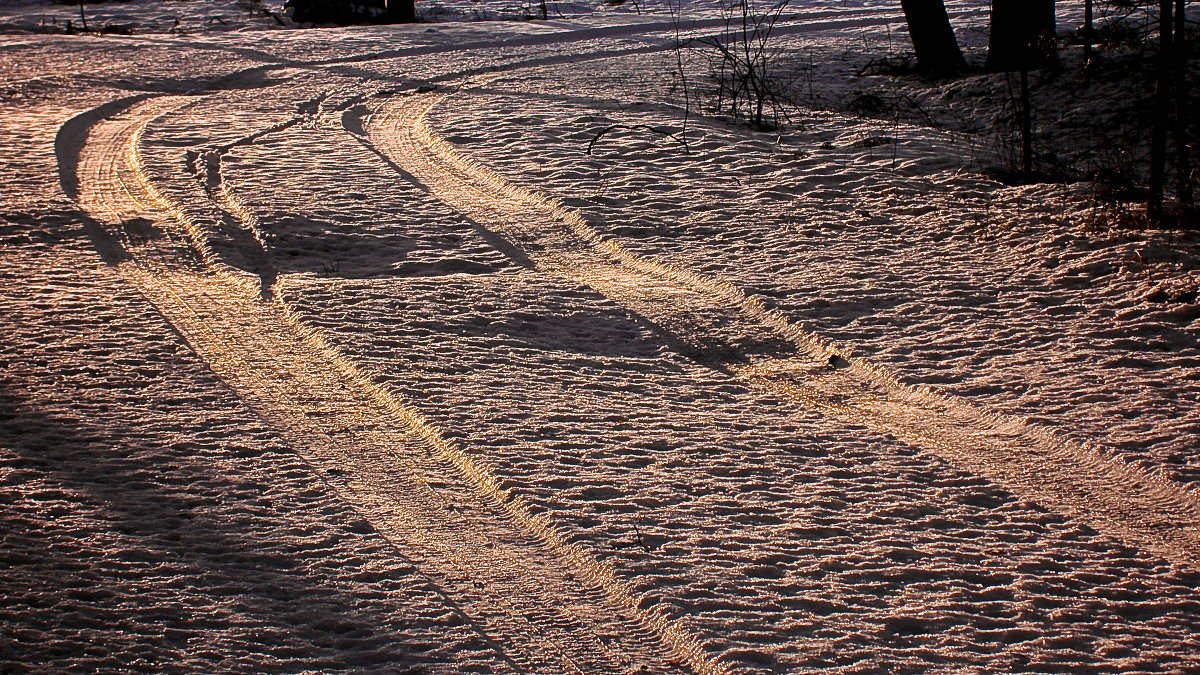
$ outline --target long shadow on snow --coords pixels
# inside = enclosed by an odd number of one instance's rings
[[[360,145],[387,166],[392,171],[427,195],[431,195],[429,189],[415,177],[372,144],[365,129],[365,119],[371,112],[359,99],[348,102],[341,117],[342,126]],[[482,225],[460,213],[459,217],[467,223],[487,244],[501,253],[517,265],[529,269],[534,269],[534,263],[521,249]]]
[[[345,279],[427,276],[494,273],[510,267],[509,261],[478,242],[471,242],[470,232],[462,232],[463,228],[446,228],[436,233],[407,228],[402,224],[367,225],[350,220],[341,223],[315,219],[299,214],[277,212],[259,217],[259,225],[269,242],[267,253],[271,263],[279,274],[304,273]],[[231,256],[230,261],[236,266],[242,266]]]
[[[312,555],[290,551],[287,536],[262,508],[260,490],[250,482],[218,474],[195,453],[195,443],[165,442],[145,430],[159,424],[178,426],[175,420],[124,419],[121,426],[91,424],[72,411],[53,411],[24,396],[20,385],[0,383],[0,443],[10,449],[22,474],[38,474],[78,500],[81,512],[103,512],[96,536],[102,540],[118,532],[127,548],[65,553],[42,547],[46,533],[19,518],[0,527],[9,543],[0,554],[41,584],[37,608],[0,602],[0,614],[22,617],[44,610],[52,614],[70,610],[76,624],[108,626],[115,611],[124,619],[105,646],[119,658],[122,652],[172,665],[200,645],[213,649],[211,627],[238,633],[227,646],[236,652],[210,658],[237,658],[238,652],[288,663],[306,659],[323,669],[330,664],[418,672],[435,640],[412,649],[396,645],[398,633],[408,630],[386,612],[381,589],[378,601],[369,604],[330,583],[316,567]],[[182,583],[185,592],[206,599],[207,608],[189,604],[149,605],[139,599],[139,584],[162,582],[168,595]],[[338,505],[342,531],[331,525],[321,544],[337,550],[339,540],[352,540],[373,531],[348,508]],[[7,653],[6,658],[31,663],[52,661],[55,644],[23,644],[28,653]],[[241,615],[226,625],[212,625],[212,619],[226,615],[231,606]],[[0,598],[19,598],[27,588],[0,588]],[[148,635],[128,635],[127,624],[141,622]],[[77,602],[79,583],[85,584],[90,601]],[[11,546],[23,539],[37,550],[22,551]],[[182,429],[211,438],[215,429]],[[254,463],[244,450],[224,453]],[[400,573],[414,575],[414,568],[404,560]],[[153,637],[163,629],[173,635],[168,641]],[[311,652],[305,657],[295,656],[296,644]],[[90,631],[84,630],[78,640],[88,643]],[[291,636],[283,645],[279,636]],[[160,570],[158,560],[170,569]]]
[[[548,355],[661,360],[664,350],[675,352],[718,371],[728,372],[728,364],[758,353],[790,353],[794,346],[770,340],[732,344],[718,335],[693,336],[623,306],[584,285],[546,275],[508,272],[477,277],[463,275],[396,278],[384,289],[376,285],[348,283],[338,287],[334,298],[322,298],[306,291],[303,298],[293,299],[312,322],[335,334],[367,334],[378,343],[433,348],[439,353],[444,349],[468,355],[488,355],[485,359],[524,358],[519,352],[532,350]],[[426,365],[435,370],[444,367],[456,372],[462,369],[453,359],[434,359]],[[366,345],[356,343],[347,345],[352,352],[362,353]],[[608,362],[595,367],[611,368],[622,366]],[[321,317],[339,314],[338,318],[328,322]]]
[[[664,344],[662,333],[648,328],[640,318],[586,288],[549,290],[542,297],[514,298],[509,305],[496,306],[498,296],[475,289],[459,287],[447,289],[438,294],[439,311],[435,314],[419,307],[401,322],[406,333],[455,337],[455,342],[480,347],[493,354],[509,351],[531,350],[536,352],[611,358],[657,359],[661,357]],[[448,362],[450,368],[458,367]]]

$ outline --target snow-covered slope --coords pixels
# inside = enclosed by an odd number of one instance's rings
[[[1091,205],[1082,185],[1007,187],[978,175],[981,139],[965,130],[867,119],[834,104],[888,82],[853,77],[856,66],[899,45],[900,8],[884,3],[804,5],[777,37],[805,69],[810,104],[783,130],[760,133],[700,108],[691,97],[707,72],[696,51],[675,54],[675,22],[655,6],[579,7],[549,21],[308,30],[234,30],[259,24],[194,21],[218,5],[138,2],[87,7],[138,23],[133,37],[29,33],[30,17],[71,7],[7,4],[0,15],[26,32],[0,36],[3,67],[0,392],[0,659],[6,672],[782,672],[1185,671],[1197,668],[1198,440],[1195,240],[1179,233],[1107,234],[1083,231]],[[688,30],[710,30],[713,7],[690,7]],[[980,6],[952,5],[960,25],[982,25]],[[190,7],[182,32],[160,20],[176,4]]]

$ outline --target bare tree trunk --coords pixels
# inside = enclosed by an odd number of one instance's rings
[[[415,0],[385,0],[386,4],[386,14],[389,22],[396,23],[412,23],[416,21],[415,10]]]
[[[966,64],[957,43],[943,0],[902,0],[901,2],[916,55],[919,69],[926,71],[952,71],[959,70]]]
[[[1085,18],[1083,34],[1084,44],[1084,64],[1088,65],[1092,62],[1093,34],[1093,0],[1085,0]]]
[[[1166,140],[1170,105],[1171,67],[1174,61],[1172,51],[1172,0],[1160,0],[1159,31],[1159,42],[1157,58],[1156,89],[1151,138],[1149,175],[1146,210],[1147,219],[1152,223],[1158,222],[1162,216],[1166,167]]]
[[[1056,30],[1054,8],[1054,0],[993,0],[990,25],[991,31],[989,41],[987,64],[990,69],[1010,71],[1047,66],[1054,62],[1056,55],[1054,40]]]
[[[1020,120],[1022,140],[1022,161],[1023,179],[1026,184],[1032,182],[1033,164],[1032,135],[1032,116],[1030,96],[1028,81],[1028,70],[1023,68],[1020,72],[1020,99],[1021,111]]]
[[[79,0],[79,4],[81,21],[82,30],[86,33],[88,30],[85,13],[85,0]]]
[[[1175,126],[1174,140],[1176,148],[1177,195],[1182,205],[1189,207],[1193,206],[1194,198],[1192,190],[1192,171],[1190,157],[1191,146],[1188,129],[1188,120],[1189,90],[1187,78],[1191,44],[1187,39],[1186,22],[1186,0],[1176,0],[1175,5],[1173,48],[1175,52],[1174,64]]]

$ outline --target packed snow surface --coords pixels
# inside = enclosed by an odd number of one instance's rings
[[[540,7],[450,3],[425,8],[428,24],[300,30],[256,3],[130,1],[84,6],[90,27],[113,35],[77,34],[79,7],[19,1],[1,6],[0,229],[0,669],[4,672],[391,672],[652,673],[917,672],[1185,672],[1200,669],[1200,307],[1194,234],[1098,231],[1086,184],[1001,185],[981,171],[996,150],[970,119],[937,122],[934,103],[995,85],[994,75],[941,83],[864,74],[863,65],[906,48],[901,9],[887,2],[793,3],[771,39],[799,97],[787,121],[767,132],[715,113],[702,97],[710,63],[696,39],[723,30],[715,6],[553,4],[547,21],[433,22],[536,14]],[[949,3],[964,45],[980,45],[985,5]],[[924,122],[862,113],[880,99],[929,106]]]

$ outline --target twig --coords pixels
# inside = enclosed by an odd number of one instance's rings
[[[591,155],[595,144],[606,134],[617,129],[625,129],[632,130],[641,129],[649,131],[656,134],[668,137],[674,140],[684,148],[685,154],[690,154],[688,146],[685,140],[678,137],[678,135],[665,130],[664,129],[642,124],[613,124],[599,131],[588,144],[586,154]]]
[[[648,553],[652,553],[652,548],[644,541],[640,532],[640,528],[638,527],[637,523],[634,523],[634,527],[636,538],[637,543]]]

